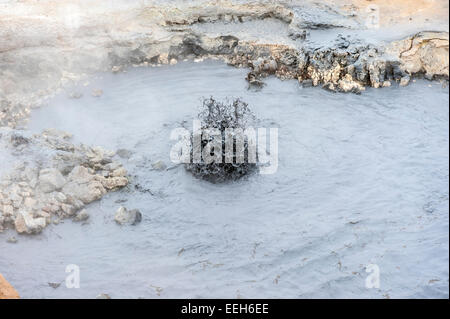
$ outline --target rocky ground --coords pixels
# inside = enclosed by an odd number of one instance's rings
[[[283,79],[296,79],[304,86],[319,86],[332,91],[360,93],[368,86],[379,88],[389,86],[396,82],[403,86],[416,76],[447,82],[449,73],[448,58],[448,21],[446,1],[380,1],[349,0],[343,1],[169,1],[95,1],[18,1],[0,1],[0,151],[21,158],[36,158],[35,162],[24,160],[20,166],[8,168],[0,184],[0,228],[13,227],[20,233],[38,233],[47,225],[68,217],[79,220],[87,217],[78,217],[84,206],[102,197],[105,193],[128,185],[127,171],[114,159],[114,153],[96,147],[71,144],[70,134],[49,129],[37,136],[25,136],[26,121],[31,109],[45,104],[45,100],[71,84],[88,80],[90,75],[100,71],[123,72],[130,66],[154,66],[176,63],[181,60],[221,59],[231,65],[248,69],[247,79],[250,86],[263,87],[265,77],[273,75]]]
[[[99,199],[107,192],[128,185],[127,173],[120,163],[113,160],[114,153],[106,151],[98,147],[91,147],[83,145],[75,145],[70,142],[71,135],[54,130],[46,130],[42,134],[26,137],[12,130],[2,129],[0,137],[0,143],[2,149],[12,153],[16,158],[23,159],[18,166],[12,168],[0,181],[1,188],[0,197],[1,208],[0,223],[0,230],[9,226],[15,227],[18,233],[32,234],[41,232],[43,228],[50,223],[57,224],[63,218],[72,218],[76,221],[82,221],[88,217],[82,209],[86,205]],[[32,162],[33,158],[37,160]]]

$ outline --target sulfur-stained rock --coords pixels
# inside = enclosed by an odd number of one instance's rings
[[[19,299],[20,297],[18,293],[4,277],[0,274],[0,299]]]

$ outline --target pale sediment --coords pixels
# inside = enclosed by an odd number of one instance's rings
[[[89,74],[101,71],[120,72],[131,66],[172,64],[185,59],[199,61],[206,58],[222,59],[232,66],[249,68],[247,79],[250,85],[263,86],[265,76],[274,75],[281,79],[296,79],[305,86],[320,86],[334,91],[359,93],[368,86],[376,88],[390,86],[394,81],[406,86],[413,77],[422,76],[428,79],[448,79],[448,17],[443,30],[413,33],[396,40],[370,42],[343,34],[344,30],[365,30],[364,8],[356,1],[349,1],[348,6],[334,7],[306,2],[282,2],[278,4],[256,3],[211,2],[158,4],[151,1],[128,7],[107,7],[101,2],[88,10],[75,2],[62,4],[49,1],[41,4],[28,4],[26,14],[7,6],[0,24],[0,127],[13,128],[3,132],[0,141],[6,147],[19,154],[23,152],[51,153],[38,168],[32,163],[13,169],[0,186],[0,230],[8,225],[14,226],[19,233],[36,233],[50,223],[65,217],[73,217],[85,205],[100,198],[108,191],[123,187],[128,183],[125,170],[117,163],[113,162],[113,154],[97,148],[73,145],[66,135],[50,131],[42,135],[26,138],[16,134],[15,128],[24,125],[31,109],[66,85],[88,78]],[[318,45],[313,33],[316,29],[337,33],[333,41]],[[263,30],[269,21],[276,21],[281,30]],[[248,32],[232,32],[228,30],[252,27]],[[263,23],[256,27],[251,23]]]

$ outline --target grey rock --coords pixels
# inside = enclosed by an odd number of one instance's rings
[[[17,147],[21,145],[27,144],[31,141],[29,139],[20,135],[16,134],[12,134],[11,137],[11,144],[15,147]]]
[[[306,88],[308,87],[312,87],[313,85],[313,81],[310,79],[306,79],[308,80],[303,80],[301,83],[302,87]]]
[[[44,169],[40,171],[39,176],[39,186],[43,193],[49,193],[60,189],[65,185],[66,181],[64,177],[60,172],[59,170],[55,169]]]
[[[151,164],[153,169],[156,170],[157,170],[161,171],[166,169],[167,167],[165,163],[163,161],[159,160]]]
[[[120,157],[125,159],[129,159],[132,155],[132,152],[130,150],[124,149],[121,149],[117,150],[116,154]]]
[[[7,240],[8,243],[17,243],[18,241],[13,235],[11,238],[10,236]]]
[[[131,225],[135,225],[142,221],[142,215],[140,211],[136,209],[135,209],[128,211],[125,207],[121,206],[116,212],[114,218],[114,219],[118,224],[123,225],[127,225],[125,224]]]
[[[56,289],[60,287],[61,283],[49,282],[48,283],[48,284],[51,288]]]
[[[89,215],[85,209],[84,209],[77,213],[73,220],[76,222],[80,222],[88,220],[90,216]]]
[[[411,78],[409,77],[411,76],[405,76],[401,78],[400,82],[400,86],[407,86],[409,83]]]

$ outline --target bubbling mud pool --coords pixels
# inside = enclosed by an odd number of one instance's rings
[[[437,83],[418,81],[405,88],[370,89],[362,94],[337,94],[316,88],[300,88],[296,82],[269,78],[261,91],[246,90],[245,70],[235,69],[218,62],[207,61],[199,64],[186,63],[158,68],[135,68],[125,73],[100,75],[88,85],[74,88],[52,99],[47,106],[33,112],[28,129],[34,132],[53,127],[72,133],[76,141],[108,148],[130,150],[131,157],[122,160],[131,177],[130,187],[107,195],[87,208],[91,217],[85,226],[68,221],[56,226],[49,226],[39,236],[19,236],[16,244],[6,243],[11,231],[0,234],[0,270],[24,298],[93,298],[104,292],[115,298],[281,298],[314,297],[337,298],[381,298],[428,297],[448,298],[449,212],[448,208],[449,136],[448,90]],[[202,97],[242,97],[261,121],[261,127],[278,127],[279,157],[278,171],[272,175],[253,175],[233,183],[215,184],[195,179],[182,167],[171,164],[168,153],[175,142],[169,139],[171,130],[183,124],[190,129]],[[112,218],[119,205],[142,211],[143,221],[136,226],[117,226]],[[65,288],[65,269],[70,263],[80,266],[80,289]],[[368,264],[377,264],[380,271],[380,288],[368,289],[365,285]],[[164,160],[169,170],[152,170],[152,162]],[[68,99],[67,94],[73,91],[84,93],[80,99]],[[96,88],[104,89],[102,97],[94,97],[89,93]],[[63,282],[56,290],[47,282]]]

